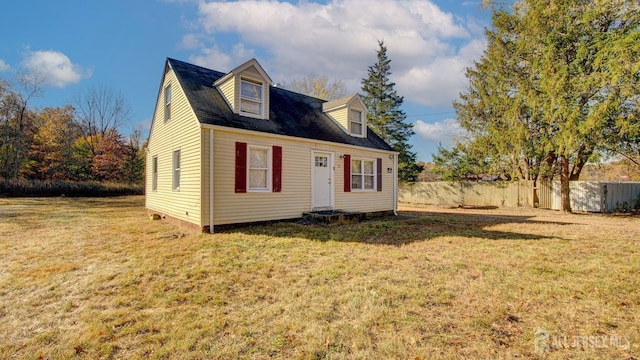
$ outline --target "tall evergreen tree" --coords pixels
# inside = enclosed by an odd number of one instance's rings
[[[405,123],[406,115],[400,108],[403,102],[404,98],[396,93],[395,84],[388,79],[391,74],[390,60],[387,56],[387,49],[383,41],[378,41],[379,47],[377,54],[377,62],[368,67],[368,78],[362,80],[362,90],[365,94],[364,101],[368,109],[368,114],[367,118],[368,124],[375,132],[398,152],[398,172],[400,181],[416,182],[423,168],[416,163],[416,153],[411,151],[411,145],[407,142],[414,133],[412,125]]]
[[[140,130],[135,130],[129,137],[126,145],[122,168],[122,174],[121,181],[133,184],[144,184],[145,156],[144,145],[142,142],[142,135]]]
[[[522,0],[515,3],[511,12],[500,9],[494,12],[493,29],[487,32],[488,45],[483,56],[467,73],[469,88],[454,105],[458,114],[460,125],[470,133],[476,146],[483,148],[483,159],[509,164],[520,173],[522,178],[536,181],[536,177],[557,174],[561,179],[562,209],[570,212],[569,181],[578,179],[582,169],[592,156],[599,152],[627,150],[629,141],[637,143],[640,138],[640,47],[636,46],[640,38],[640,5],[619,0],[596,2],[589,0],[553,0],[542,2],[534,0]]]
[[[460,101],[453,102],[460,124],[473,138],[475,148],[483,150],[477,154],[490,161],[492,166],[488,170],[495,174],[500,173],[508,173],[510,177],[536,181],[540,175],[546,175],[547,139],[542,130],[544,126],[539,113],[539,108],[529,101],[534,90],[530,80],[533,76],[531,64],[533,56],[530,48],[519,46],[521,25],[517,17],[501,9],[493,13],[494,28],[486,31],[488,45],[483,56],[472,68],[467,69],[466,76],[469,81],[469,89],[460,94]]]

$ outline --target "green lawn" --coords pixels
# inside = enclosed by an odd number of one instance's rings
[[[242,227],[213,235],[190,233],[161,221],[150,221],[144,212],[142,196],[105,199],[0,199],[0,358],[55,359],[73,358],[262,359],[422,359],[453,358],[640,359],[640,222],[639,218],[593,215],[565,215],[550,211],[518,209],[479,210],[404,210],[399,218],[386,218],[354,224],[324,226],[299,224],[294,222]],[[535,332],[547,330],[549,350],[543,356],[536,353]]]

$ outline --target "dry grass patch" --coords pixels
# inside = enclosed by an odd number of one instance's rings
[[[194,235],[145,216],[142,197],[104,199],[0,199],[0,337],[0,358],[216,358],[347,359],[408,358],[600,358],[637,359],[640,351],[640,292],[639,219],[588,215],[563,215],[552,212],[514,209],[474,212],[406,209],[400,218],[373,220],[357,224],[321,226],[286,223],[244,227],[213,235]],[[630,345],[552,343],[564,334],[569,340],[586,336],[626,340]],[[534,333],[541,328],[550,332],[550,351],[543,356],[534,351]]]

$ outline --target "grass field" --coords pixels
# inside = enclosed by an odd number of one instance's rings
[[[351,224],[324,226],[284,223],[245,227],[213,235],[192,234],[160,221],[150,221],[145,214],[142,196],[104,199],[64,198],[34,199],[0,199],[0,357],[35,359],[99,358],[234,359],[436,359],[535,358],[556,359],[639,359],[640,347],[640,218],[596,215],[569,215],[530,209],[465,210],[403,209],[400,216]],[[535,344],[550,346],[545,354],[536,352]]]

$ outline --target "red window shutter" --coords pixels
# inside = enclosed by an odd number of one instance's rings
[[[246,183],[247,181],[247,143],[241,142],[236,142],[235,149],[235,193],[246,193],[247,189]]]
[[[272,170],[273,168],[272,175],[272,192],[281,192],[282,186],[282,146],[272,146]]]
[[[376,170],[377,180],[377,191],[382,191],[382,160],[381,158],[377,158]]]
[[[351,156],[345,153],[344,158],[344,192],[351,192]]]

